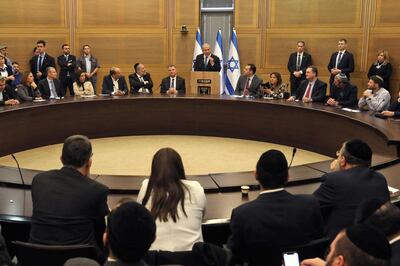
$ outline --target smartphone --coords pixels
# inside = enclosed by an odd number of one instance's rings
[[[297,252],[287,252],[283,253],[284,262],[284,266],[300,266],[300,264],[299,257]]]

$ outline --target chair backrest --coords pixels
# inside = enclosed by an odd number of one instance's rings
[[[244,262],[251,266],[265,265],[272,266],[281,266],[283,263],[283,252],[290,252],[294,251],[298,253],[300,261],[309,258],[320,257],[322,259],[330,242],[330,238],[323,238],[314,240],[302,245],[291,246],[285,247],[275,247],[267,246],[262,244],[246,248],[245,254],[247,254],[246,258],[236,258],[234,259],[240,263]]]
[[[97,251],[95,246],[87,245],[46,245],[29,243],[17,241],[11,242],[15,245],[16,249],[16,254],[19,264],[23,266],[62,266],[68,259],[78,257],[84,257],[96,260],[98,259]]]

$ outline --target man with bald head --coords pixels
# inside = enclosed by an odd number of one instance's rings
[[[211,51],[210,44],[206,43],[205,42],[202,46],[202,54],[197,55],[194,66],[194,71],[204,71],[219,72],[221,69],[220,59],[218,56],[211,54]]]
[[[112,67],[109,72],[109,75],[105,76],[104,75],[102,86],[102,94],[108,94],[118,96],[126,95],[128,92],[128,90],[125,78],[121,73],[121,72],[120,68],[116,67]]]
[[[40,92],[43,99],[53,99],[65,97],[64,96],[63,90],[62,90],[60,81],[57,78],[57,72],[55,68],[53,67],[48,67],[46,70],[46,78],[39,81],[38,86],[38,88]]]

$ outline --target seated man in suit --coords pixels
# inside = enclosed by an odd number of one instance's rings
[[[45,79],[47,75],[47,68],[52,67],[56,67],[54,58],[47,54],[46,51],[46,42],[43,40],[38,40],[37,43],[37,51],[38,55],[33,56],[30,61],[30,67],[31,71],[34,76],[36,85],[41,80]]]
[[[372,151],[368,144],[360,140],[355,139],[345,142],[337,154],[337,159],[332,162],[331,168],[334,172],[325,174],[321,178],[321,185],[313,194],[315,198],[319,201],[324,221],[325,232],[332,240],[338,232],[344,228],[353,224],[356,209],[361,202],[370,198],[376,198],[389,201],[389,193],[385,177],[381,174],[370,168],[372,156]]]
[[[319,208],[318,202],[310,196],[292,195],[285,190],[284,186],[288,180],[288,163],[283,153],[277,150],[270,150],[261,155],[256,167],[255,177],[260,184],[262,191],[256,200],[244,204],[234,209],[232,212],[230,225],[232,234],[228,241],[228,246],[236,256],[242,257],[245,260],[253,255],[253,249],[264,250],[270,247],[283,247],[299,245],[322,237],[322,220]]]
[[[161,81],[160,89],[160,93],[163,94],[175,95],[178,94],[185,94],[186,90],[185,85],[185,79],[184,79],[179,76],[177,76],[177,71],[175,65],[170,65],[168,68],[169,76],[165,78]]]
[[[335,76],[334,82],[330,88],[330,95],[326,103],[326,104],[330,106],[351,107],[357,106],[357,87],[351,84],[348,79],[346,75],[342,73],[340,73]]]
[[[7,84],[6,83],[6,78],[2,76],[0,76],[0,106],[11,105],[16,105],[20,103],[17,99],[17,96],[14,90],[12,90],[10,86]]]
[[[363,92],[363,96],[359,99],[358,103],[358,107],[365,110],[370,110],[374,112],[381,112],[389,107],[391,98],[390,93],[386,89],[382,87],[383,83],[383,79],[379,76],[371,76],[368,82],[368,89]]]
[[[399,96],[397,100],[390,105],[387,111],[383,111],[382,114],[387,117],[400,118],[400,90],[399,92]]]
[[[291,96],[288,100],[289,101],[301,100],[306,103],[313,102],[324,102],[326,95],[327,84],[319,79],[318,78],[318,69],[314,66],[309,66],[306,71],[306,80],[302,81],[298,89],[297,90],[295,95]]]
[[[328,65],[328,69],[330,73],[331,74],[329,83],[332,85],[334,78],[337,74],[342,73],[346,75],[349,81],[350,79],[350,73],[354,72],[354,59],[353,54],[349,52],[346,50],[347,46],[347,40],[345,39],[340,39],[338,42],[338,52],[336,52],[332,54]]]
[[[221,66],[220,59],[218,56],[211,54],[211,49],[209,44],[205,42],[202,46],[202,54],[197,55],[195,60],[194,67],[194,71],[203,71],[218,72],[221,70]]]
[[[389,244],[382,231],[367,225],[355,225],[347,228],[339,233],[330,245],[328,249],[328,254],[325,261],[319,258],[306,259],[301,262],[301,266],[351,266],[355,265],[370,266],[385,266],[390,265],[391,253]]]
[[[126,95],[128,94],[128,90],[125,78],[121,73],[121,72],[120,68],[116,67],[111,67],[109,74],[110,75],[104,76],[102,86],[102,94],[108,94],[118,96]]]
[[[305,75],[307,67],[311,66],[312,64],[312,60],[311,55],[305,52],[305,42],[303,41],[298,41],[297,44],[297,52],[293,53],[290,55],[287,67],[290,73],[291,93],[292,94],[294,94],[299,86],[301,82],[301,81],[306,79]]]
[[[129,75],[130,91],[131,94],[139,93],[148,94],[152,94],[152,92],[153,82],[151,78],[150,73],[147,73],[144,65],[140,63],[135,63],[134,68],[135,73]]]
[[[239,95],[257,97],[261,97],[262,93],[260,89],[261,83],[262,85],[262,80],[257,76],[255,75],[256,71],[256,66],[253,64],[247,64],[244,69],[244,74],[239,77],[236,87],[235,91],[235,95]]]
[[[40,80],[38,84],[38,88],[40,92],[43,99],[52,99],[63,98],[64,96],[60,81],[56,78],[57,76],[57,72],[55,68],[53,67],[48,67],[46,73],[47,73],[46,78],[47,79]]]
[[[108,261],[104,264],[105,266],[120,265],[130,265],[143,266],[147,265],[141,260],[145,255],[154,241],[156,236],[156,224],[150,212],[142,205],[132,201],[128,201],[116,207],[109,215],[107,221],[107,227],[103,238],[104,244],[109,250],[109,256]]]
[[[92,163],[92,147],[88,138],[81,135],[75,135],[67,138],[64,142],[62,150],[61,160],[63,167],[59,170],[52,170],[38,174],[33,179],[31,188],[33,209],[30,236],[29,242],[50,245],[67,245],[82,244],[97,245],[105,228],[105,217],[109,211],[107,203],[108,188],[90,178],[90,170]]]

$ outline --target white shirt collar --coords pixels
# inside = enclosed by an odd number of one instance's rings
[[[400,240],[400,233],[398,236],[389,241],[390,244],[392,244]]]
[[[264,190],[261,192],[260,191],[260,195],[263,194],[273,193],[275,192],[284,191],[284,188],[277,188],[279,189]]]

